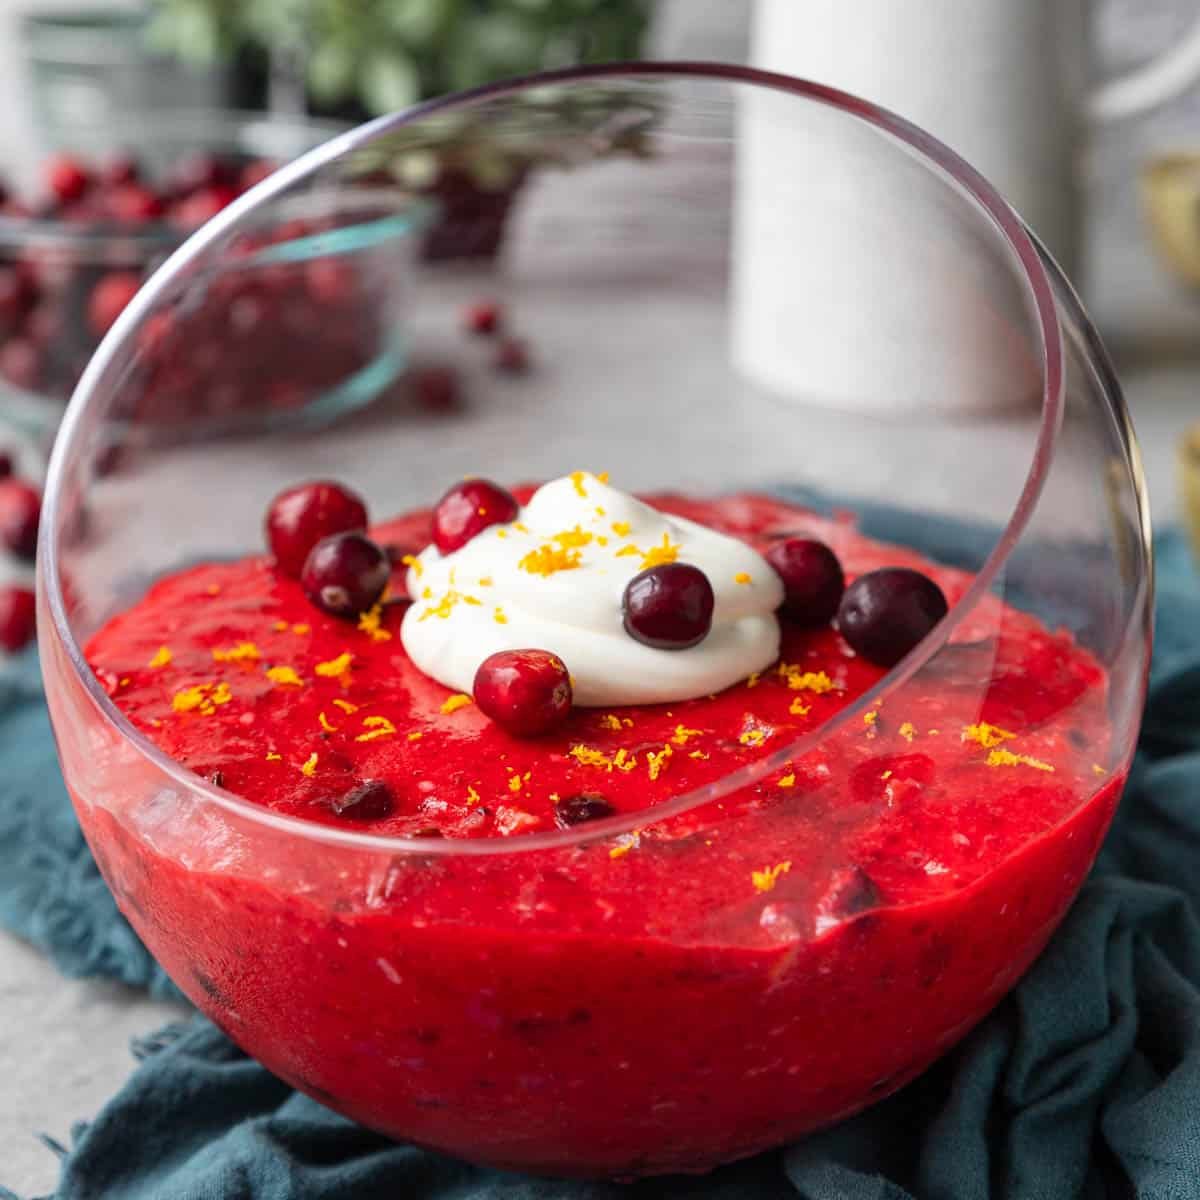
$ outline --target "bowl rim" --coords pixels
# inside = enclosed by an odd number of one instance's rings
[[[1080,322],[1091,352],[1099,357],[1106,392],[1129,452],[1142,533],[1148,532],[1148,507],[1130,420],[1106,355],[1068,283],[1010,206],[976,169],[938,140],[891,111],[836,88],[753,67],[702,61],[627,62],[565,68],[501,81],[427,101],[365,123],[313,149],[250,189],[195,233],[166,260],[119,317],[94,354],[72,396],[49,462],[39,546],[38,590],[51,622],[40,622],[44,656],[54,638],[64,648],[75,678],[101,719],[154,768],[188,794],[199,796],[240,820],[317,843],[391,854],[490,856],[560,849],[632,833],[756,783],[816,746],[872,708],[881,697],[918,671],[942,646],[990,588],[1032,517],[1050,469],[1064,413],[1064,338],[1054,284]],[[872,687],[814,731],[708,785],[685,792],[653,808],[615,816],[570,829],[502,838],[426,839],[344,830],[278,813],[218,788],[173,758],[135,728],[104,691],[70,629],[58,563],[58,512],[65,494],[68,451],[82,426],[91,396],[118,373],[120,351],[169,286],[203,252],[233,231],[252,210],[344,155],[368,146],[379,136],[433,113],[480,103],[542,87],[618,78],[693,79],[754,86],[830,107],[870,125],[906,146],[928,169],[945,174],[996,227],[1013,254],[1030,297],[1041,345],[1042,405],[1031,462],[1010,517],[968,589],[930,633]]]

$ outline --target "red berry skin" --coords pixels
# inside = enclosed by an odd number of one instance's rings
[[[812,539],[789,538],[769,546],[764,556],[779,576],[785,587],[785,597],[780,612],[794,624],[806,627],[818,627],[829,623],[836,613],[845,587],[844,573],[837,557],[826,544]]]
[[[837,612],[836,625],[843,638],[858,655],[880,666],[893,667],[921,642],[948,613],[948,603],[939,585],[923,573],[909,568],[891,567],[877,569],[859,577],[846,588]]]
[[[93,290],[88,303],[88,323],[95,336],[102,337],[109,330],[140,288],[142,280],[137,273],[129,271],[119,271],[110,273],[100,280]]]
[[[657,649],[682,650],[698,644],[707,636],[711,628],[715,599],[711,583],[702,570],[690,564],[675,562],[655,566],[642,571],[630,580],[624,592],[622,607],[625,631],[635,640]]]
[[[15,555],[23,560],[31,562],[35,559],[40,516],[41,500],[37,490],[22,480],[11,478],[0,480],[0,543]]]
[[[503,310],[497,302],[492,300],[483,300],[470,304],[463,312],[463,323],[466,330],[473,334],[484,336],[492,335],[500,329],[503,323]]]
[[[161,218],[165,210],[165,206],[161,198],[149,189],[137,184],[129,184],[114,189],[106,198],[107,209],[112,218],[125,224],[136,225],[144,224]]]
[[[36,605],[34,593],[27,588],[16,586],[0,587],[0,647],[11,653],[17,653],[32,641],[36,631]]]
[[[349,489],[333,481],[314,481],[288,489],[276,496],[268,510],[265,526],[267,543],[282,574],[299,579],[310,551],[322,539],[338,533],[366,530],[368,523],[368,513],[362,498]]]
[[[510,374],[525,374],[531,369],[531,360],[527,346],[523,341],[515,338],[506,338],[497,346],[493,361],[493,367],[498,371]]]
[[[442,554],[451,554],[489,526],[514,521],[519,511],[518,503],[509,492],[490,481],[476,478],[466,480],[449,489],[435,507],[432,522],[432,540]]]
[[[57,155],[48,160],[45,166],[45,178],[50,191],[60,203],[68,204],[80,199],[88,189],[90,182],[90,176],[83,166],[71,155]]]
[[[380,599],[390,579],[391,564],[385,551],[362,533],[348,532],[332,535],[317,543],[307,557],[301,575],[301,585],[311,603],[329,615],[352,620],[372,608]]]
[[[101,182],[107,186],[116,187],[136,183],[140,175],[140,170],[137,161],[132,155],[120,154],[111,158],[103,168],[100,174]]]
[[[449,366],[432,365],[413,369],[410,375],[414,396],[417,406],[428,412],[437,413],[452,411],[459,406],[461,399],[461,387],[458,373]]]
[[[473,687],[474,699],[480,710],[502,729],[518,738],[537,737],[561,727],[571,713],[573,695],[569,672],[559,656],[534,648],[499,652],[488,657],[477,670]]]

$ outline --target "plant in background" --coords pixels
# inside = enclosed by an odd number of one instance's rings
[[[649,0],[152,0],[151,37],[155,45],[191,62],[208,64],[248,47],[266,50],[276,75],[302,78],[312,104],[323,109],[357,106],[371,115],[394,110],[417,100],[504,77],[562,65],[636,57],[649,18]]]

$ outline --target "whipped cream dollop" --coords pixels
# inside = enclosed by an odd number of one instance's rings
[[[775,612],[783,598],[782,582],[768,562],[747,544],[683,518],[664,514],[590,473],[578,472],[541,486],[512,523],[488,527],[455,552],[444,555],[430,545],[411,564],[405,581],[413,601],[403,619],[400,638],[416,667],[449,688],[470,694],[479,664],[500,650],[535,648],[557,653],[572,674],[575,705],[602,706],[675,702],[717,692],[772,664],[779,652],[780,630]],[[623,628],[622,599],[627,583],[644,568],[672,561],[689,563],[706,573],[715,594],[712,628],[702,642],[685,650],[659,650],[636,641]]]

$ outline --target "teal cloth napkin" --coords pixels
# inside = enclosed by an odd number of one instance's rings
[[[655,1200],[1110,1200],[1200,1200],[1200,591],[1181,538],[1171,535],[1159,545],[1158,640],[1145,728],[1126,797],[1095,869],[1059,933],[1015,991],[954,1052],[903,1091],[865,1113],[791,1147],[696,1178],[671,1178],[628,1185],[537,1180],[479,1169],[387,1140],[352,1124],[273,1078],[198,1016],[135,1048],[143,1059],[123,1089],[65,1146],[56,1200]],[[47,951],[66,974],[109,976],[163,992],[171,987],[116,911],[75,828],[58,774],[31,663],[0,691],[0,922]]]

